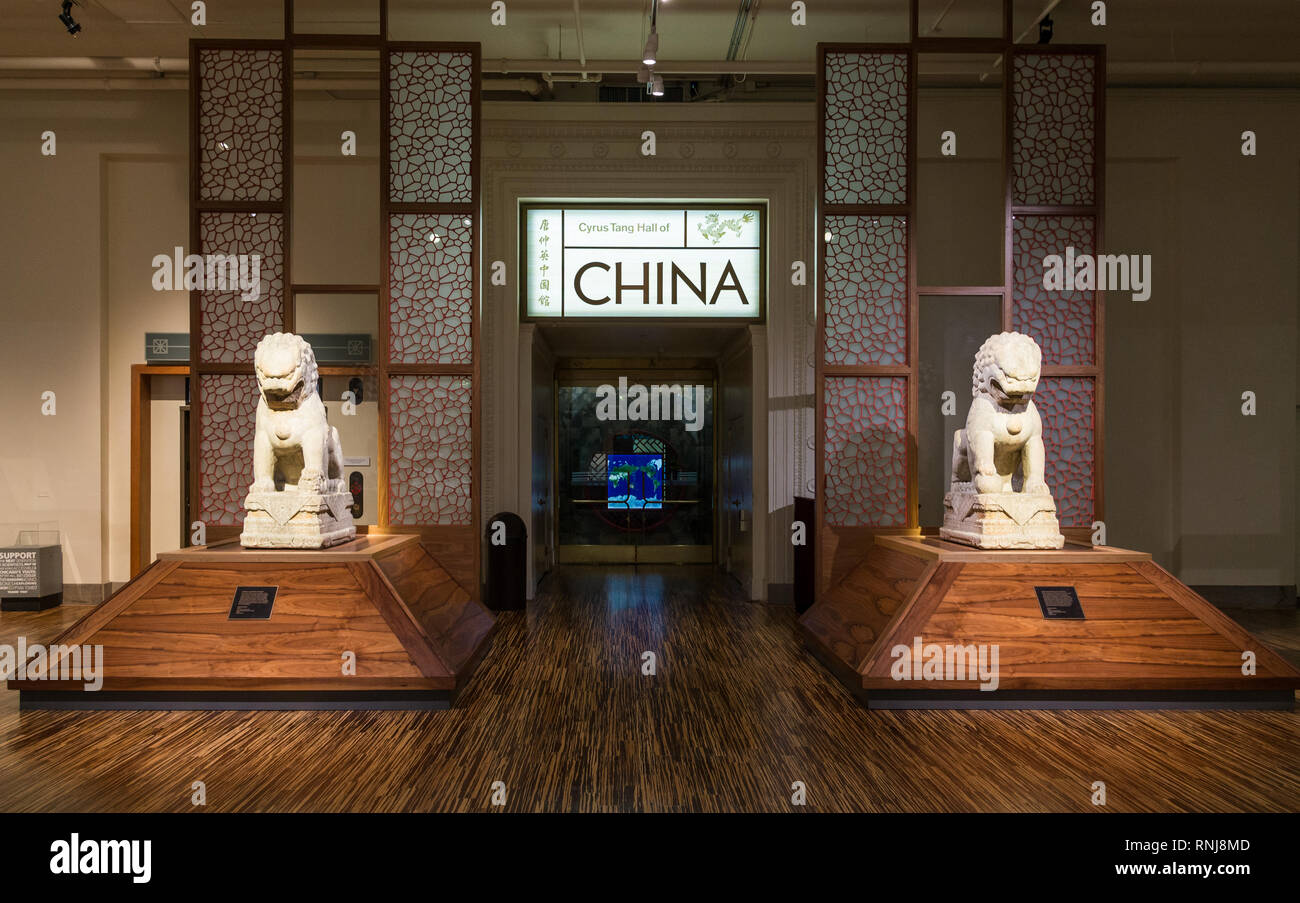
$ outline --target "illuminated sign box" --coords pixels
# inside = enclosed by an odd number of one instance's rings
[[[762,203],[712,204],[555,204],[521,204],[521,308],[525,319],[762,319],[764,310],[766,205]]]

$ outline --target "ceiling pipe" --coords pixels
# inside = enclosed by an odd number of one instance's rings
[[[135,71],[185,74],[188,70],[188,58],[134,57],[33,57],[9,56],[0,58],[0,70],[53,71]]]
[[[656,73],[672,75],[724,75],[736,73],[758,75],[811,75],[815,73],[815,63],[811,60],[773,60],[741,61],[689,60],[667,61],[660,60],[653,68]],[[485,59],[482,63],[482,72],[511,73],[530,72],[579,73],[584,69],[582,61],[554,59]],[[602,73],[636,75],[644,65],[638,60],[587,60],[586,69]]]
[[[928,33],[933,34],[938,32],[941,23],[958,0],[950,0],[931,25]]]
[[[540,79],[522,78],[498,79],[485,79],[480,83],[483,91],[519,91],[535,97],[541,93],[544,84]]]
[[[71,64],[58,58],[0,57],[0,90],[101,89],[179,90],[189,86],[185,71],[170,68],[168,59],[159,60],[167,77],[157,77],[150,58],[137,67],[134,60],[115,59],[109,66],[107,58],[71,58]],[[1300,61],[1184,61],[1113,61],[1108,64],[1109,85],[1118,87],[1135,82],[1141,84],[1155,78],[1245,79],[1265,77],[1284,77],[1290,81],[1300,79]],[[811,77],[815,70],[812,61],[759,61],[743,62],[715,61],[679,61],[656,66],[657,73],[670,75],[725,76],[745,72],[758,76]],[[484,78],[485,87],[506,83],[530,84],[538,84],[538,77],[544,72],[552,82],[581,82],[582,61],[543,59],[535,60],[484,60],[484,74],[511,74],[511,79]],[[295,77],[295,88],[302,90],[375,90],[376,80],[359,78],[355,73],[341,73],[337,76]],[[635,75],[640,67],[636,62],[587,60],[589,71]],[[962,75],[951,67],[932,71],[926,65],[920,74]],[[983,64],[969,71],[970,78],[978,78]],[[63,78],[53,74],[59,71],[75,73]],[[588,76],[588,81],[602,81],[602,75]]]
[[[1047,4],[1024,31],[1014,39],[1014,44],[1019,44],[1036,29],[1041,21],[1046,18],[1063,0],[1050,0]],[[979,81],[983,84],[1001,65],[1003,59],[999,56],[994,60],[992,70],[986,72],[981,75]]]
[[[741,0],[734,23],[726,58],[731,61],[738,58],[744,35],[750,14],[752,0]]]
[[[52,90],[103,91],[181,91],[188,89],[188,81],[182,78],[112,77],[71,76],[67,77],[0,77],[0,91],[48,91]],[[295,78],[294,85],[296,91],[342,91],[378,93],[378,84],[373,80],[313,78]],[[535,97],[541,93],[543,85],[541,79],[518,77],[503,79],[484,79],[481,83],[481,90],[499,92],[523,92]],[[575,77],[558,80],[579,81]]]
[[[583,81],[587,80],[588,74],[585,68],[587,62],[585,52],[582,18],[580,4],[580,0],[573,0],[573,4],[579,62],[582,67],[581,76]]]

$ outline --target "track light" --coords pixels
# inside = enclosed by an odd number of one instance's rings
[[[70,11],[74,5],[74,0],[63,0],[62,5],[62,11],[58,17],[59,21],[64,25],[70,36],[77,37],[81,29],[81,25],[75,21]]]
[[[652,28],[644,49],[642,62],[647,66],[654,66],[657,62],[657,58],[659,42],[657,31]]]
[[[660,97],[664,95],[664,86],[662,76],[656,74],[652,78],[650,85],[650,92],[653,96]]]

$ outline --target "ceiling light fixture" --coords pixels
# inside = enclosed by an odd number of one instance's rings
[[[642,62],[648,66],[654,66],[657,62],[657,55],[659,42],[657,32],[653,28],[644,47]]]
[[[1047,44],[1052,40],[1054,28],[1054,23],[1050,15],[1043,18],[1039,23],[1039,35],[1038,42],[1040,45]]]
[[[658,0],[652,0],[650,24],[650,32],[643,51],[642,62],[647,66],[654,66],[657,62],[659,40],[657,32],[657,12]]]
[[[653,96],[660,97],[664,96],[664,86],[662,76],[656,74],[653,77],[651,83],[650,92]]]
[[[62,5],[62,11],[58,16],[59,21],[64,25],[69,35],[76,37],[81,30],[81,25],[75,21],[70,11],[74,5],[74,0],[63,0]]]

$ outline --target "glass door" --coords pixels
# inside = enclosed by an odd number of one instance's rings
[[[710,563],[714,561],[716,458],[714,420],[714,374],[700,370],[586,371],[560,370],[556,384],[557,538],[560,563]]]

